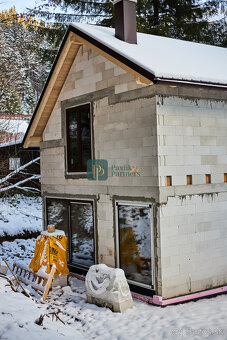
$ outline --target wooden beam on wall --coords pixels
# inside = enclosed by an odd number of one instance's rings
[[[33,146],[35,142],[37,145],[37,140],[33,139],[35,135],[42,133],[53,109],[64,83],[70,69],[77,53],[82,43],[76,43],[74,37],[74,33],[70,32],[67,40],[61,54],[50,80],[36,114],[31,126],[27,137],[24,143],[24,147]],[[37,128],[41,120],[43,128]],[[39,136],[41,139],[39,142],[43,139]],[[42,113],[45,112],[45,115]],[[65,62],[67,59],[67,63]]]
[[[44,130],[64,83],[70,69],[74,61],[79,49],[81,45],[85,45],[126,71],[128,73],[135,77],[137,82],[144,84],[149,85],[153,84],[151,80],[141,75],[126,65],[86,40],[78,36],[74,33],[70,32],[61,53],[47,87],[33,121],[26,139],[24,143],[24,147],[35,146],[39,146],[40,141],[42,140],[42,134]]]

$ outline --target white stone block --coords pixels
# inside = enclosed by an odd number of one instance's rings
[[[129,308],[133,308],[133,303],[132,298],[127,281],[124,274],[124,270],[117,268],[118,269],[110,268],[104,264],[100,264],[91,266],[86,276],[85,284],[87,292],[87,303],[93,303],[99,306],[111,308],[110,309],[115,312],[122,312]]]
[[[178,185],[186,185],[186,176],[173,176],[172,180],[172,184],[173,186]]]
[[[8,270],[8,268],[6,264],[4,263],[6,262],[1,262],[0,265],[0,273],[4,275],[6,275]]]
[[[195,146],[200,145],[200,136],[183,136],[183,145],[187,146],[188,145]]]
[[[67,275],[55,275],[53,279],[52,284],[51,286],[54,287],[61,286],[59,287],[64,287],[68,285],[67,279]]]

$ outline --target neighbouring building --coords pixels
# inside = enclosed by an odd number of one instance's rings
[[[38,148],[22,149],[22,144],[23,138],[28,127],[32,115],[24,114],[0,114],[0,178],[4,178],[11,173],[18,169],[22,166],[26,164],[39,157],[40,152]],[[30,165],[23,173],[19,173],[14,176],[8,180],[8,185],[5,181],[2,185],[1,183],[1,188],[10,186],[13,184],[25,179],[27,175],[35,174],[39,174],[40,170],[39,161]],[[35,181],[32,183],[26,183],[26,187],[27,186],[39,187],[39,182]]]
[[[227,290],[227,70],[227,49],[135,32],[135,14],[127,18],[127,13],[135,13],[135,2],[123,0],[116,3],[117,18],[125,18],[125,22],[117,19],[116,29],[78,23],[70,25],[64,39],[23,141],[23,147],[40,146],[41,160],[41,179],[44,213],[44,226],[54,223],[56,227],[65,231],[68,238],[69,266],[72,271],[84,274],[91,264],[104,263],[110,266],[123,268],[132,290],[152,296],[154,303],[163,304],[173,301],[168,299],[187,295],[191,297],[200,296],[200,292],[205,291],[205,295]],[[131,11],[124,13],[126,2]]]

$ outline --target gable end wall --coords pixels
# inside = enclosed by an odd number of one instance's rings
[[[156,102],[155,93],[151,86],[137,84],[136,79],[117,66],[91,50],[83,46],[80,50],[72,66],[54,109],[44,131],[41,146],[41,170],[42,192],[44,197],[48,195],[63,198],[81,198],[85,199],[95,195],[96,213],[96,222],[98,242],[97,258],[99,263],[105,263],[111,266],[116,266],[116,247],[115,240],[116,222],[114,202],[118,199],[129,201],[155,203],[158,199],[157,145],[156,120]],[[71,175],[66,173],[65,164],[65,151],[66,147],[65,128],[65,109],[82,103],[92,102],[94,154],[96,159],[107,159],[109,166],[109,176],[107,181],[96,182],[87,180],[86,176]],[[111,176],[111,165],[128,165],[136,165],[141,172],[141,177],[123,177]],[[161,283],[156,274],[156,288]]]

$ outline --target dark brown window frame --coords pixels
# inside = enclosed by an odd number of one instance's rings
[[[87,270],[89,267],[86,266],[72,261],[72,247],[71,243],[72,239],[71,216],[70,212],[71,206],[70,208],[71,203],[77,204],[75,203],[83,204],[83,203],[87,204],[91,204],[92,208],[93,216],[93,226],[94,248],[94,264],[98,263],[97,262],[97,243],[96,245],[97,239],[95,223],[95,201],[92,199],[81,199],[67,198],[52,196],[45,196],[45,229],[47,229],[48,221],[48,217],[47,200],[54,200],[65,201],[67,206],[67,214],[68,218],[66,222],[67,225],[68,235],[69,240],[68,241],[69,248],[68,261],[68,265],[75,268],[79,268]]]
[[[91,115],[91,103],[85,103],[87,104],[77,105],[66,109],[66,152],[67,172],[70,173],[86,173],[87,169],[83,168],[82,165],[82,153],[81,132],[81,118],[80,120],[81,115],[80,110],[84,108],[89,108],[89,112],[90,140],[90,158],[92,158],[92,132],[91,134],[92,129],[91,122],[92,122]],[[72,112],[76,112],[74,111],[78,111],[78,117],[77,121],[78,125],[78,140],[79,160],[79,165],[77,169],[73,169],[70,165],[70,148],[69,127],[69,114]]]
[[[136,286],[141,288],[139,289],[143,289],[145,287],[146,291],[149,295],[151,291],[154,291],[155,287],[156,276],[155,272],[153,268],[155,267],[155,256],[154,229],[154,221],[152,220],[154,217],[153,206],[151,203],[134,200],[136,201],[132,201],[128,200],[126,201],[116,200],[115,202],[116,226],[115,233],[116,240],[115,244],[116,258],[116,262],[118,267],[121,268],[120,249],[120,231],[119,210],[119,206],[125,206],[138,207],[140,208],[145,207],[151,209],[151,242],[151,263],[152,268],[151,273],[152,284],[150,285],[134,281],[129,279],[130,280],[127,279],[130,286],[131,287],[132,286],[134,290]]]

